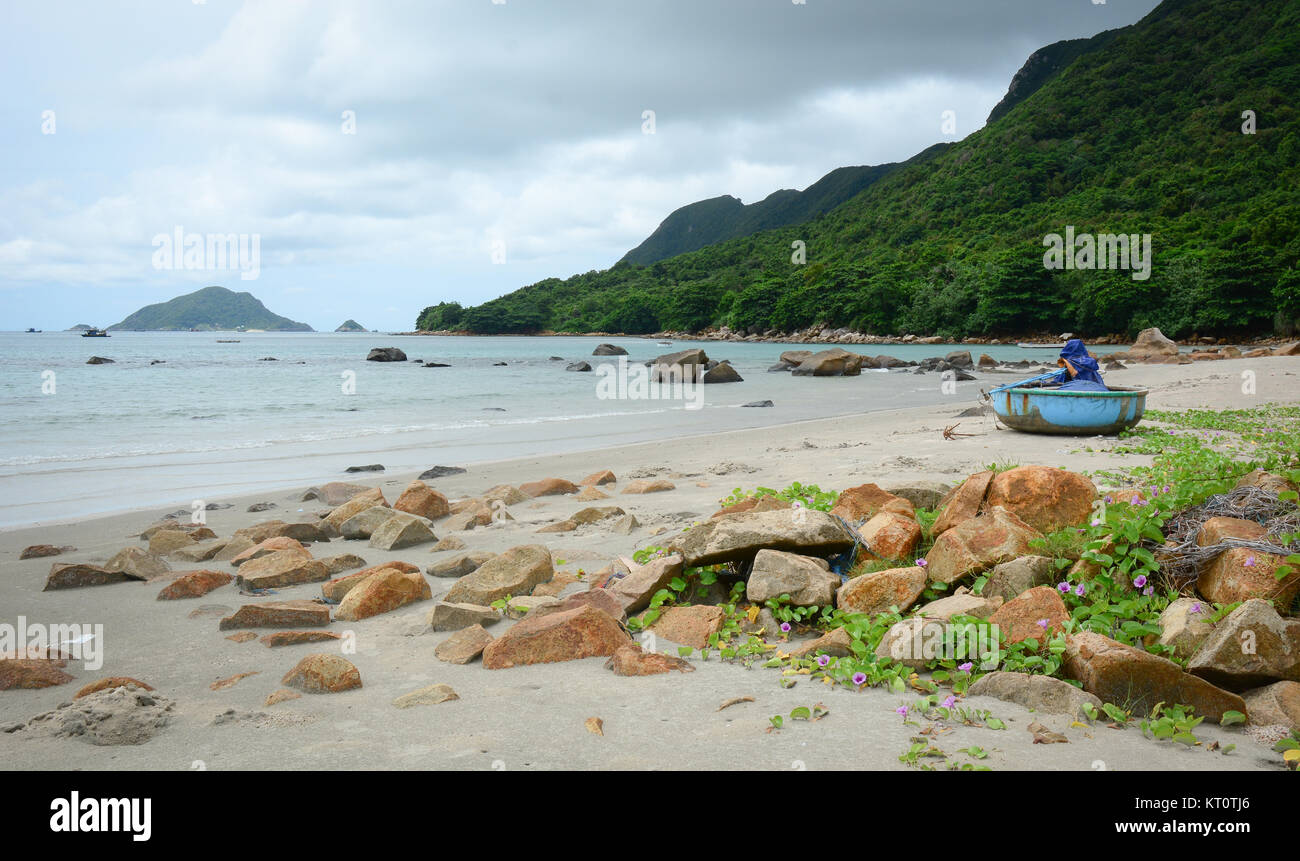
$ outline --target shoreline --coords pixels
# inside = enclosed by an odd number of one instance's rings
[[[150,508],[0,532],[0,601],[5,618],[103,624],[103,667],[68,664],[73,681],[46,689],[0,691],[0,726],[28,720],[69,700],[81,685],[114,675],[142,679],[177,704],[173,723],[145,744],[98,747],[76,740],[0,732],[0,754],[13,770],[50,768],[184,770],[199,758],[211,769],[490,769],[626,769],[735,767],[788,770],[795,759],[816,768],[906,769],[897,759],[913,732],[893,715],[901,696],[877,689],[855,692],[805,684],[783,690],[773,673],[694,659],[695,672],[635,678],[613,676],[598,658],[489,672],[479,664],[457,665],[437,661],[432,650],[449,636],[428,630],[429,600],[358,622],[336,622],[330,629],[355,635],[356,653],[347,655],[364,679],[362,689],[266,705],[282,676],[307,655],[330,650],[319,643],[273,648],[230,641],[216,620],[257,599],[242,596],[232,583],[191,601],[155,601],[164,580],[42,592],[52,563],[105,561],[123,548],[142,546],[134,535],[155,521],[161,510]],[[368,566],[402,560],[423,567],[467,551],[496,553],[525,544],[545,544],[561,573],[589,573],[708,517],[734,488],[784,487],[796,481],[835,491],[872,481],[887,486],[936,480],[950,486],[990,463],[1041,464],[1090,471],[1149,463],[1151,456],[1116,453],[1116,438],[1066,438],[994,430],[991,415],[954,419],[968,398],[938,404],[547,456],[498,459],[428,483],[452,499],[481,494],[490,487],[612,470],[619,480],[599,502],[549,495],[509,505],[510,520],[460,533],[434,521],[437,537],[457,536],[466,549],[434,552],[431,543],[393,552],[339,539],[312,548],[313,555],[359,554]],[[1238,744],[1232,758],[1149,741],[1136,732],[1081,731],[1064,716],[1036,714],[1010,702],[969,696],[969,706],[988,709],[1009,725],[1008,733],[958,726],[943,747],[991,746],[993,768],[1088,770],[1097,758],[1135,769],[1276,770],[1276,755],[1241,733],[1207,724],[1196,731],[1204,741]],[[1236,409],[1300,401],[1300,360],[1271,358],[1188,365],[1136,366],[1122,373],[1150,389],[1148,409]],[[307,485],[223,498],[233,507],[206,512],[207,524],[220,538],[265,520],[312,520],[325,503],[298,501]],[[627,535],[592,523],[569,533],[537,532],[592,505],[620,507],[640,523]],[[822,700],[831,711],[830,720],[769,735],[768,716]],[[393,699],[434,683],[449,684],[461,699],[440,705],[396,710]],[[380,489],[393,502],[411,475],[328,476]],[[1036,720],[1069,737],[1071,744],[1034,745],[1026,726]],[[38,543],[76,546],[76,552],[18,561],[22,547]],[[276,588],[272,601],[319,599],[319,583]],[[622,492],[638,476],[666,479],[676,488],[648,495]],[[172,572],[209,568],[233,571],[225,562],[186,563],[172,558]],[[428,576],[434,602],[447,594],[453,580]],[[975,436],[945,441],[941,430],[955,422]],[[604,719],[606,735],[597,738],[582,727],[592,715]],[[1257,395],[1241,393],[1242,370],[1256,372]],[[750,695],[755,701],[719,712],[720,701]],[[270,500],[278,507],[250,514],[246,506]],[[213,683],[243,673],[254,674],[215,690]],[[512,623],[492,626],[495,637]]]

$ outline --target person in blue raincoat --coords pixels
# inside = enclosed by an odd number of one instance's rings
[[[1098,362],[1089,354],[1081,339],[1070,339],[1064,346],[1060,352],[1057,364],[1063,369],[1056,376],[1046,381],[1047,385],[1061,384],[1061,389],[1072,390],[1087,390],[1104,391],[1108,390],[1100,376]]]

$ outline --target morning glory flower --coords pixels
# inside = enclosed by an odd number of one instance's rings
[[[1143,593],[1144,596],[1151,596],[1154,591],[1154,586],[1147,586]]]
[[[1165,485],[1163,488],[1163,492],[1167,494],[1171,491],[1171,489],[1170,485]]]
[[[1193,604],[1189,613],[1198,614],[1202,612],[1202,607],[1200,601]]]
[[[1102,525],[1103,521],[1099,519],[1093,519],[1091,522],[1091,526],[1098,527]]]
[[[896,709],[896,713],[897,713],[904,717],[907,717],[909,710],[908,706],[904,705]]]
[[[928,565],[928,561],[924,558],[920,558],[916,560],[916,566],[924,568]]]
[[[1135,587],[1140,589],[1146,586],[1147,582],[1147,577],[1144,575],[1140,575],[1133,580],[1133,584]]]
[[[1041,619],[1037,621],[1037,624],[1041,629],[1046,630],[1048,626],[1048,619]]]
[[[791,625],[787,622],[783,622],[780,626],[780,630],[784,633],[789,633],[791,630]]]
[[[1064,594],[1071,592],[1071,587],[1068,581],[1063,581],[1056,586],[1060,592]]]
[[[859,687],[866,683],[867,677],[865,673],[861,672],[853,673],[852,682]]]
[[[1252,556],[1248,556],[1244,563],[1243,563],[1245,567],[1254,567],[1255,563],[1255,556],[1251,555]]]
[[[1130,501],[1130,504],[1135,506],[1141,504],[1141,496],[1134,494]]]
[[[956,701],[955,696],[950,695],[941,703],[942,707],[947,708],[952,708]]]
[[[830,655],[823,654],[818,656],[816,660],[818,665],[824,668],[829,664],[830,660]]]
[[[1074,590],[1074,594],[1080,597],[1084,596],[1087,590],[1084,583],[1080,582]]]
[[[970,672],[973,667],[973,662],[966,662],[958,666],[958,669],[963,672]]]
[[[1104,499],[1105,504],[1109,505],[1113,503],[1113,497],[1109,495],[1107,495]]]

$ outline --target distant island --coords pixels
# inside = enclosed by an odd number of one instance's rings
[[[258,299],[246,292],[237,293],[220,286],[210,286],[165,302],[146,306],[108,329],[113,330],[152,331],[208,331],[219,330],[314,331],[311,326],[275,314],[267,309]]]
[[[349,319],[336,328],[335,332],[348,333],[366,332],[367,330],[354,320]]]
[[[82,323],[78,323],[68,329],[64,330],[69,332],[80,331],[87,331],[95,328],[87,324]]]

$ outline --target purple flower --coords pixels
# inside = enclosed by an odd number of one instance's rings
[[[1104,502],[1108,505],[1113,503],[1113,497],[1109,495],[1108,495],[1104,498]]]
[[[1071,592],[1071,587],[1068,581],[1063,581],[1056,586],[1060,592],[1064,594]]]
[[[1154,496],[1158,495],[1158,491],[1156,487],[1152,486],[1150,489],[1153,496]]]
[[[1091,522],[1091,526],[1098,527],[1102,525],[1103,521],[1099,519],[1093,519]]]
[[[1136,494],[1130,499],[1130,504],[1135,506],[1141,504],[1141,497]]]
[[[1047,619],[1041,619],[1037,621],[1037,624],[1041,629],[1046,630],[1049,623]]]
[[[829,664],[830,660],[830,656],[825,654],[817,656],[817,664],[821,667],[825,667]]]
[[[1147,577],[1144,575],[1140,575],[1133,580],[1133,585],[1137,588],[1141,589],[1147,585]]]
[[[866,683],[867,677],[865,673],[861,672],[853,673],[852,680],[853,684],[859,686],[859,687]]]
[[[1247,558],[1243,563],[1245,567],[1254,567],[1256,561],[1255,556],[1252,555],[1247,557]]]
[[[791,630],[791,625],[787,622],[783,622],[780,626],[780,630],[784,633],[789,633]]]
[[[956,701],[955,696],[950,695],[941,703],[942,707],[947,708],[952,708]]]
[[[895,712],[906,718],[908,714],[909,710],[908,706],[904,705],[897,708]]]
[[[1143,596],[1151,596],[1154,591],[1154,587],[1149,585],[1143,592]]]
[[[1163,488],[1163,492],[1167,494],[1171,491],[1171,489],[1170,485],[1165,485]]]
[[[1076,596],[1083,597],[1086,593],[1086,588],[1084,583],[1080,582],[1073,591]]]
[[[924,568],[928,565],[928,561],[924,558],[920,558],[916,560],[916,566]]]
[[[1198,614],[1202,612],[1202,607],[1200,601],[1193,604],[1189,613]]]
[[[970,672],[973,667],[973,662],[966,662],[959,665],[958,669],[963,672]]]

